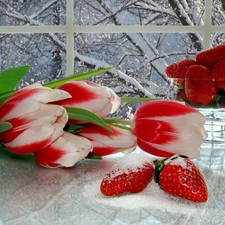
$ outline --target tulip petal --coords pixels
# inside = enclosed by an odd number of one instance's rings
[[[39,106],[37,111],[35,111],[32,113],[27,114],[11,119],[7,120],[13,125],[13,131],[17,130],[26,129],[33,126],[38,126],[44,123],[55,124],[53,123],[64,124],[68,121],[68,115],[66,111],[63,107],[56,105],[48,105],[41,103],[36,103],[37,106]]]
[[[133,132],[134,134],[143,140],[147,142],[164,144],[177,140],[177,138],[175,134],[177,134],[179,131],[175,129],[172,125],[168,123],[163,121],[153,120],[150,119],[144,120],[141,119],[136,121],[135,128]]]
[[[84,138],[65,132],[63,132],[65,133],[54,142],[50,145],[44,149],[35,153],[35,159],[37,163],[45,167],[51,168],[62,167],[70,167],[74,166],[77,162],[86,157],[92,149],[92,144],[88,139]]]
[[[116,111],[120,105],[121,100],[120,100],[119,96],[117,96],[115,92],[107,87],[101,86],[92,82],[88,81],[70,81],[57,87],[58,89],[67,91],[67,92],[71,94],[72,98],[70,99],[66,99],[58,102],[57,104],[64,106],[80,108],[88,110],[96,114],[100,117],[102,118],[111,113]]]
[[[93,144],[93,152],[91,152],[95,155],[102,156],[111,154],[119,152],[123,152],[126,154],[132,151],[136,148],[136,138],[130,131],[109,125],[109,126],[112,131],[113,132],[110,132],[96,125],[92,124],[91,124],[82,129],[82,131],[78,135],[89,139]]]
[[[133,121],[137,120],[136,119],[136,117],[144,119],[145,118],[149,118],[170,117],[175,117],[186,114],[195,113],[199,113],[196,109],[189,107],[176,101],[168,100],[156,100],[148,102],[147,102],[138,107],[133,118]]]
[[[60,126],[61,125],[57,125],[55,128],[54,125],[48,124],[44,124],[42,125],[28,128],[14,138],[12,141],[8,142],[4,142],[4,138],[2,141],[5,147],[11,151],[17,154],[26,154],[38,151],[44,148],[50,144],[60,136],[63,134],[63,130],[64,124]],[[10,136],[10,133],[7,134]]]
[[[140,148],[145,151],[153,155],[163,157],[169,157],[175,154],[185,155],[185,156],[194,158],[200,154],[200,147],[202,143],[203,139],[207,139],[207,133],[204,128],[205,117],[195,109],[184,105],[174,101],[164,100],[159,100],[146,103],[140,106],[135,113],[133,120],[132,127],[133,134],[137,136],[137,143]]]
[[[203,135],[201,127],[189,125],[176,125],[171,126],[170,124],[163,121],[156,121],[148,120],[146,123],[146,120],[140,120],[136,122],[139,129],[135,129],[135,133],[138,133],[139,137],[138,145],[146,151],[154,155],[168,157],[179,152],[180,155],[184,155],[190,157],[194,151],[195,155],[199,155],[200,151],[196,152],[199,150],[203,140]],[[164,155],[166,151],[168,154]]]
[[[1,104],[0,119],[2,121],[6,121],[12,118],[16,117],[36,111],[39,109],[37,102],[41,102],[46,103],[51,101],[55,101],[71,97],[67,92],[59,90],[53,90],[49,88],[42,87],[40,84],[36,83],[34,84],[29,86],[25,88],[21,89],[14,94],[2,105]]]

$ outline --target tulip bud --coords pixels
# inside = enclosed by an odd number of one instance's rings
[[[112,113],[116,111],[120,105],[120,99],[116,94],[116,93],[109,88],[104,86],[101,86],[92,82],[88,81],[82,81],[71,81],[63,84],[56,88],[63,90],[69,93],[72,97],[71,99],[66,99],[58,102],[59,105],[65,106],[85,109],[94,113],[100,117],[103,118],[110,113]]]
[[[200,153],[200,146],[202,143],[203,139],[207,138],[207,134],[204,128],[205,118],[202,114],[195,109],[184,105],[178,102],[167,100],[156,100],[154,101],[148,102],[141,105],[136,111],[132,120],[132,130],[133,134],[137,137],[137,143],[140,148],[145,151],[153,155],[163,157],[169,157],[175,154],[178,154],[193,158],[197,157]]]
[[[136,138],[130,131],[116,127],[109,125],[108,125],[112,132],[110,132],[106,130],[105,129],[93,124],[91,124],[81,129],[83,130],[77,135],[87,138],[91,141],[93,145],[93,149],[92,153],[93,155],[102,156],[113,154],[119,152],[128,153],[132,151],[136,148]]]
[[[74,135],[70,133],[64,132],[64,134],[57,139],[55,141],[45,148],[35,153],[35,158],[36,162],[40,165],[48,168],[65,167],[70,167],[74,166],[77,162],[83,159],[88,155],[91,150],[92,152],[92,144],[88,139]]]
[[[43,87],[39,84],[35,83],[14,93],[4,104],[0,106],[0,121],[10,122],[13,127],[0,135],[2,142],[7,149],[17,154],[25,154],[38,151],[51,143],[63,134],[63,129],[68,120],[68,116],[66,110],[62,106],[47,104],[48,102],[60,100],[71,97],[68,93],[60,90],[53,90],[49,88]]]

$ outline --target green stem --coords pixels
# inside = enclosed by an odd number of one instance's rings
[[[145,98],[131,97],[122,97],[121,99],[121,103],[128,102],[146,102],[150,101],[157,100],[156,98]]]
[[[122,120],[119,118],[104,118],[104,120],[106,123],[119,128],[131,131],[131,124],[132,124],[131,120]]]
[[[103,158],[100,156],[90,154],[87,156],[85,157],[89,159],[94,159],[101,160]]]
[[[118,124],[131,125],[132,122],[129,120],[120,120],[122,119],[115,117],[117,118],[104,118],[104,121],[109,124],[114,123]]]

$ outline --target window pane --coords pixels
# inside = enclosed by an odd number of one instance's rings
[[[26,84],[31,84],[37,81],[41,83],[45,83],[52,80],[60,78],[65,76],[65,50],[62,44],[65,42],[61,33],[60,35],[54,34],[0,34],[0,40],[1,38],[0,47],[0,70],[2,70],[9,67],[26,65],[30,65],[31,67],[28,73],[20,84],[19,88],[28,85]]]
[[[66,16],[65,9],[66,5],[65,4],[65,0],[51,0],[53,1],[45,0],[40,0],[42,1],[34,0],[29,1],[23,0],[7,0],[3,1],[0,1],[0,24],[5,26],[14,25],[39,25],[37,26],[44,25],[54,25],[65,24],[65,14]]]
[[[212,24],[215,25],[224,25],[225,23],[225,1],[223,0],[213,0],[212,15]]]
[[[194,58],[198,49],[201,49],[202,37],[200,34],[165,34],[123,33],[115,34],[75,34],[75,44],[76,52],[75,69],[79,70],[85,67],[92,69],[100,67],[108,67],[112,66],[116,69],[104,75],[92,78],[93,81],[113,88],[120,96],[137,97],[146,97],[169,98],[168,93],[168,87],[170,87],[170,80],[168,80],[164,72],[166,66],[187,57]],[[195,35],[196,40],[199,37],[198,42],[193,42],[191,38]],[[137,81],[136,83],[133,78]]]
[[[181,25],[188,26],[201,25],[203,24],[204,4],[204,0],[192,1],[181,1],[175,0],[167,1],[161,0],[153,1],[139,0],[141,1],[119,0],[112,0],[108,1],[104,0],[101,1],[97,0],[74,0],[74,23],[77,25],[148,25],[156,25],[160,26],[173,25]]]
[[[216,46],[221,44],[225,44],[225,33],[213,33],[211,36],[212,46]]]

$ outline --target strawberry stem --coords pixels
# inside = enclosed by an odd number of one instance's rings
[[[154,160],[155,168],[154,177],[154,181],[157,183],[159,183],[159,177],[160,173],[165,165],[165,161],[169,158],[166,158],[160,161],[161,160]]]
[[[169,158],[166,158],[162,160],[154,160],[155,167],[154,178],[155,182],[158,183],[159,183],[159,178],[160,174],[164,167],[166,163],[166,161],[170,161],[175,159],[179,157],[188,158],[188,157],[181,155],[175,155]]]

